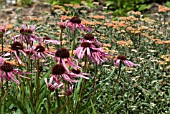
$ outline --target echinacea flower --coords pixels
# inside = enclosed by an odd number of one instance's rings
[[[13,37],[13,39],[15,42],[17,38],[18,39],[23,42],[27,43],[27,45],[30,44],[32,44],[32,42],[37,40],[38,37],[34,34],[33,34],[36,29],[36,26],[34,25],[29,25],[23,24],[21,28],[22,29],[19,29],[20,34]]]
[[[46,34],[44,37],[39,39],[40,41],[38,42],[44,42],[46,44],[51,43],[56,44],[60,44],[60,41],[56,40],[54,40],[48,36]]]
[[[108,57],[111,56],[113,55],[111,55],[106,53],[102,50],[100,48],[97,50],[92,50],[91,48],[91,57],[90,57],[92,61],[93,62],[101,65],[103,62],[108,61]]]
[[[21,52],[25,57],[26,55],[26,53],[24,51],[24,47],[22,43],[16,41],[16,43],[15,41],[12,45],[11,43],[11,49],[10,53],[12,57],[12,53],[13,51],[20,65],[21,63],[22,65],[22,62],[20,58],[19,57],[19,52]]]
[[[81,24],[81,19],[78,17],[76,16],[70,19],[71,20],[66,21],[66,27],[68,27],[74,32],[77,28],[81,30],[82,31],[86,30],[90,32],[91,30],[92,32],[92,29],[85,26],[86,25]]]
[[[58,83],[54,81],[54,77],[50,77],[49,83],[47,82],[47,78],[44,78],[46,84],[49,91],[53,91],[61,87],[62,86],[64,85],[62,83]],[[53,82],[54,82],[54,83],[53,84]]]
[[[81,78],[79,77],[83,78],[88,79],[90,78],[86,76],[89,76],[91,74],[86,73],[82,73],[80,69],[78,67],[77,69],[73,69],[70,71],[73,71],[69,74],[73,77],[76,78]],[[75,76],[75,74],[76,74],[76,75]]]
[[[56,79],[56,82],[60,83],[60,80],[62,80],[72,83],[78,82],[78,80],[74,80],[70,75],[69,70],[68,72],[62,64],[56,64],[54,67],[53,65],[52,72],[51,76],[54,77],[55,81]]]
[[[4,64],[0,66],[0,76],[1,80],[10,81],[10,80],[16,83],[16,84],[20,84],[19,80],[16,80],[18,79],[14,76],[16,75],[22,78],[25,78],[30,79],[27,77],[21,75],[24,74],[30,74],[27,72],[22,72],[17,69],[14,69],[13,65],[4,61]]]
[[[3,37],[4,33],[5,35],[10,33],[10,31],[6,31],[6,26],[2,26],[1,28],[0,26],[0,37]]]
[[[65,64],[67,64],[72,67],[75,68],[80,68],[78,65],[78,61],[72,57],[70,57],[70,55],[69,51],[65,48],[61,48],[57,50],[55,54],[55,58],[54,56],[55,61],[59,63],[60,64],[62,64],[67,71],[69,71],[67,65]]]
[[[94,43],[98,44],[100,46],[104,45],[99,41],[97,39],[93,34],[87,33],[89,34],[84,35],[84,37],[79,40],[82,42],[86,42],[88,39],[88,41],[92,41]]]
[[[39,43],[39,45],[35,46],[33,46],[34,50],[33,52],[36,58],[40,59],[42,56],[45,60],[46,58],[46,56],[44,55],[53,56],[53,53],[48,50],[43,46]]]
[[[89,58],[91,57],[91,50],[96,50],[96,51],[100,49],[95,47],[97,46],[94,46],[92,42],[90,41],[84,41],[86,42],[82,42],[74,52],[80,60],[81,59],[83,58],[86,53]]]
[[[128,58],[124,55],[119,55],[115,60],[115,65],[118,67],[119,66],[121,61],[125,64],[123,65],[129,66],[127,67],[139,66],[139,64],[136,64],[126,59]]]
[[[58,21],[58,25],[62,31],[63,30],[66,28],[66,22],[61,22],[63,21],[59,22]]]

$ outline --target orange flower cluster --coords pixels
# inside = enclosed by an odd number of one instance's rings
[[[158,6],[158,12],[165,12],[170,11],[170,8],[160,5],[156,5]]]

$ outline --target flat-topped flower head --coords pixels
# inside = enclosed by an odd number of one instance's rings
[[[78,17],[76,16],[72,18],[71,17],[70,22],[77,24],[80,24],[81,23],[81,19]]]
[[[12,57],[12,51],[14,53],[16,58],[20,65],[21,63],[22,65],[22,62],[20,58],[19,59],[19,55],[20,51],[25,57],[26,55],[23,44],[17,41],[11,44],[10,56],[11,55]]]
[[[78,65],[78,61],[71,57],[70,56],[69,50],[68,50],[65,48],[61,48],[57,50],[55,54],[55,57],[54,58],[57,63],[58,61],[58,64],[62,64],[67,71],[69,71],[67,65],[74,68],[78,68],[79,66]]]
[[[57,50],[55,54],[56,57],[65,58],[69,58],[70,56],[70,55],[69,51],[65,48],[61,48]]]
[[[86,30],[90,32],[91,31],[93,30],[89,28],[82,24],[81,23],[81,19],[78,17],[76,16],[72,18],[71,19],[66,21],[66,27],[69,27],[73,32],[77,29],[79,29],[84,32],[84,30]]]
[[[123,64],[129,67],[138,66],[140,65],[138,64],[136,64],[126,59],[128,58],[124,55],[120,55],[116,57],[118,58],[115,59],[115,63],[114,64],[118,67],[120,65],[120,61],[121,62],[125,63]]]
[[[15,76],[16,75],[22,78],[25,78],[30,79],[27,77],[22,76],[22,74],[30,74],[27,72],[22,72],[17,69],[14,69],[13,65],[7,62],[4,62],[4,64],[0,66],[0,80],[3,79],[1,80],[10,81],[11,80],[18,84],[20,83],[19,80],[16,79]]]

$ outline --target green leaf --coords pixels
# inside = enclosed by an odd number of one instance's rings
[[[10,95],[8,95],[7,98],[15,105],[25,114],[29,114],[28,113],[26,109],[22,103],[17,99],[14,97]]]
[[[117,105],[111,113],[112,114],[116,112],[126,101],[127,100],[123,101],[120,101],[120,104]]]
[[[91,114],[96,114],[96,109],[95,111],[94,105],[92,101],[93,100],[90,100],[92,108],[92,112],[94,113]]]

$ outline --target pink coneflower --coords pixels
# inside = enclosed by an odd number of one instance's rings
[[[63,30],[66,28],[66,22],[61,22],[63,21],[59,22],[58,21],[58,25],[62,31]]]
[[[66,64],[67,64],[72,67],[75,68],[80,68],[78,65],[78,61],[75,59],[71,57],[70,58],[70,54],[69,51],[65,48],[61,48],[56,51],[54,59],[57,61],[55,62],[59,62],[58,63],[63,65],[66,70],[69,71]]]
[[[77,28],[83,31],[86,30],[90,32],[91,30],[92,32],[92,29],[85,26],[86,25],[81,24],[81,19],[78,17],[76,16],[70,19],[71,20],[66,21],[66,27],[68,27],[74,32],[76,29]]]
[[[46,56],[44,55],[53,56],[53,52],[52,54],[49,50],[45,49],[45,47],[40,44],[37,46],[33,46],[34,50],[34,54],[36,57],[36,58],[40,59],[38,58],[44,57],[42,58],[46,59]]]
[[[69,74],[71,75],[71,76],[75,78],[79,78],[79,77],[87,79],[89,79],[89,77],[86,77],[90,75],[91,74],[86,73],[82,73],[80,69],[78,68],[76,69],[72,69],[71,71],[73,72]]]
[[[82,59],[83,58],[86,53],[88,57],[91,57],[91,50],[96,50],[96,51],[100,49],[95,47],[97,46],[94,46],[92,42],[90,41],[85,41],[87,42],[82,42],[81,45],[79,45],[77,49],[76,49],[74,53],[76,54],[79,59]]]
[[[39,42],[44,42],[46,44],[51,43],[56,44],[60,44],[60,41],[56,40],[54,40],[46,35],[44,37],[39,39]]]
[[[0,57],[0,68],[4,63],[4,58]]]
[[[126,59],[128,58],[124,55],[120,55],[116,58],[115,63],[115,65],[118,67],[119,66],[121,61],[127,66],[129,67],[138,66],[140,65],[138,64],[136,64]]]
[[[0,78],[3,80],[7,81],[11,80],[15,82],[16,84],[20,84],[19,80],[16,79],[15,76],[16,75],[22,78],[25,78],[30,79],[27,77],[22,76],[22,74],[30,74],[27,72],[22,72],[17,69],[14,69],[13,65],[9,63],[5,62],[4,63],[4,64],[0,66]]]
[[[103,51],[99,48],[98,50],[92,50],[91,48],[91,58],[92,62],[99,64],[101,64],[106,61],[108,61],[108,56],[110,56],[110,54],[108,54]]]
[[[61,87],[62,86],[64,85],[61,83],[58,84],[58,83],[54,81],[54,77],[50,77],[49,83],[47,82],[47,78],[44,78],[44,79],[49,91],[53,91]],[[53,84],[53,82],[54,82],[54,83]]]
[[[1,26],[0,29],[0,37],[3,37],[4,33],[5,35],[10,33],[10,31],[6,31],[6,26]]]
[[[91,41],[94,43],[96,43],[100,46],[102,46],[104,44],[97,40],[97,39],[94,35],[90,34],[86,34],[86,36],[85,34],[83,38],[80,38],[81,43],[82,42]]]
[[[24,47],[22,43],[16,41],[16,43],[15,41],[12,45],[11,43],[11,48],[10,55],[11,53],[11,56],[13,51],[20,65],[21,63],[22,65],[22,62],[20,58],[19,57],[19,52],[21,52],[25,57],[26,55],[26,53],[24,51]]]
[[[18,39],[23,42],[27,43],[27,45],[30,44],[32,44],[32,42],[37,40],[39,38],[34,34],[33,34],[36,29],[36,26],[34,25],[29,25],[23,24],[21,28],[22,29],[19,29],[20,34],[13,37],[13,39],[15,42],[17,38]]]
[[[72,83],[78,82],[78,80],[71,79],[73,78],[70,76],[69,70],[68,72],[62,64],[58,64],[54,66],[53,65],[52,72],[51,76],[55,78],[53,79],[57,80],[55,81],[59,83],[60,81],[58,80],[62,80]]]
[[[20,33],[24,35],[29,35],[33,33],[36,29],[36,26],[34,25],[29,25],[23,24],[21,30],[20,28]]]

